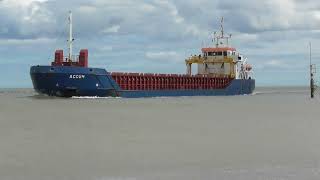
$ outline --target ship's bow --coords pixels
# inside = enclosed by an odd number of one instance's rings
[[[106,70],[97,68],[70,67],[58,66],[31,66],[30,73],[34,89],[40,94],[45,94],[51,96],[69,97],[74,96],[109,96],[113,95],[117,88],[116,84],[112,84],[112,80]]]

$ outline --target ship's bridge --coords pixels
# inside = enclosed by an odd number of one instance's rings
[[[236,55],[236,49],[231,47],[217,48],[212,48],[208,47],[210,48],[202,48],[202,52],[204,57],[209,57],[207,56],[211,57],[224,56],[224,57],[229,56]]]
[[[213,41],[215,46],[202,48],[202,54],[198,55],[194,55],[185,60],[187,67],[187,74],[190,75],[192,74],[192,64],[198,64],[198,73],[196,74],[203,75],[209,75],[221,77],[226,77],[240,79],[246,79],[251,78],[250,75],[252,68],[252,66],[246,63],[246,59],[236,51],[236,49],[228,45],[231,39],[232,35],[225,36],[223,24],[224,19],[222,17],[221,24],[221,29],[220,33],[214,32]]]
[[[241,57],[239,53],[237,53],[236,49],[231,47],[209,47],[205,48],[202,48],[202,54],[197,56],[192,56],[186,60],[187,68],[187,74],[192,74],[191,69],[192,64],[198,64],[198,73],[196,74],[207,75],[224,76],[235,77],[236,73],[236,67],[235,67],[237,62]]]

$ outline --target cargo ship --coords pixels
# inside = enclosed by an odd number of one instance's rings
[[[242,55],[234,48],[229,45],[231,39],[231,35],[225,35],[223,25],[223,18],[221,22],[221,30],[214,33],[213,42],[212,46],[206,47],[201,49],[202,53],[199,55],[193,55],[185,60],[186,70],[186,74],[139,73],[117,72],[110,72],[105,69],[89,67],[88,62],[89,54],[87,49],[82,49],[77,56],[72,55],[72,47],[74,41],[72,31],[72,14],[70,11],[69,18],[69,23],[68,56],[65,57],[63,50],[56,50],[54,60],[50,65],[45,66],[39,65],[30,67],[30,73],[35,91],[41,94],[45,94],[50,96],[67,97],[79,96],[112,97],[138,98],[143,97],[180,96],[226,96],[252,94],[255,88],[255,81],[252,76],[252,67]],[[197,65],[197,73],[192,73],[192,65]]]

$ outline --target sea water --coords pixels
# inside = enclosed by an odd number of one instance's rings
[[[283,87],[281,88],[258,88],[253,95],[222,97],[189,97],[128,99],[120,98],[75,97],[67,99],[42,96],[38,95],[31,89],[0,89],[0,180],[147,180],[159,179],[174,180],[242,179],[267,180],[283,180],[320,179],[320,98],[310,100],[307,88],[295,87]]]

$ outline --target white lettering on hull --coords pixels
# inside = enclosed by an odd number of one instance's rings
[[[85,79],[85,75],[70,75],[69,78],[72,79]]]

